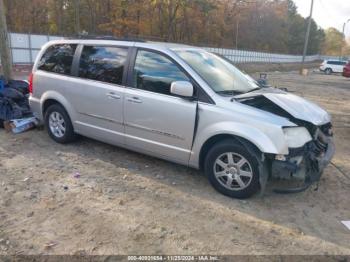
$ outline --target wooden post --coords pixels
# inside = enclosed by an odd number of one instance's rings
[[[1,61],[2,69],[5,80],[6,81],[12,79],[12,62],[11,58],[10,51],[8,36],[6,20],[5,11],[3,0],[0,0],[0,49]]]

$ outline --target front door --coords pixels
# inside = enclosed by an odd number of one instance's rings
[[[173,81],[190,81],[189,79],[171,59],[162,54],[144,50],[139,50],[137,53],[133,73],[132,87],[125,89],[125,96],[124,109],[126,141],[127,145],[140,151],[148,152],[163,158],[170,159],[176,162],[187,163],[189,159],[191,148],[195,124],[197,102],[174,96],[170,92],[170,86]]]

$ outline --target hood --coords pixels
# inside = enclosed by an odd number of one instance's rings
[[[319,106],[303,98],[278,89],[272,88],[263,88],[253,92],[235,96],[235,99],[243,103],[275,114],[289,118],[292,116],[293,117],[300,120],[306,121],[318,126],[328,123],[331,119],[329,114]]]

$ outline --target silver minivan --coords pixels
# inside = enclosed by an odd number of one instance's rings
[[[316,105],[302,98],[275,88],[262,88],[250,77],[239,70],[228,60],[199,48],[177,44],[99,39],[54,40],[45,45],[38,55],[30,79],[30,105],[36,116],[44,123],[51,138],[60,144],[74,141],[78,134],[191,167],[203,170],[216,190],[226,195],[237,198],[247,198],[261,189],[262,193],[269,178],[299,179],[302,183],[300,187],[285,188],[280,192],[296,192],[306,189],[311,183],[319,180],[324,168],[330,161],[334,153],[331,119],[328,113]]]

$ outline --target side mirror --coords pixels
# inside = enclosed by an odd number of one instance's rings
[[[192,97],[194,92],[194,90],[193,86],[190,82],[186,81],[176,81],[171,83],[170,93],[178,96],[185,97]]]

